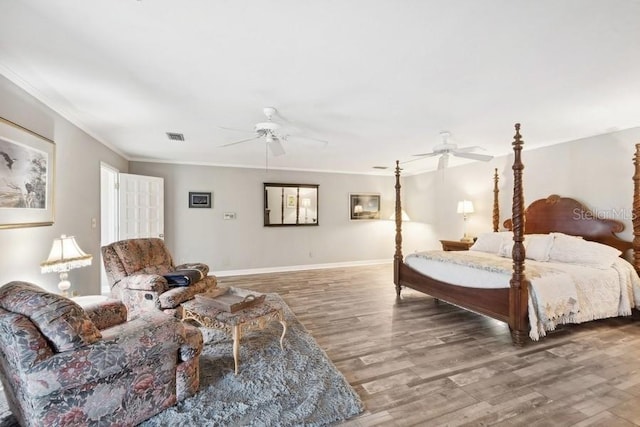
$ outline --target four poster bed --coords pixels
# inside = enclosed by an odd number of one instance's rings
[[[599,218],[578,201],[553,195],[545,199],[535,200],[525,211],[523,194],[521,153],[523,144],[519,125],[515,124],[513,175],[514,188],[511,218],[503,224],[510,232],[499,232],[498,181],[497,168],[494,175],[493,233],[480,236],[469,251],[454,252],[430,251],[410,255],[405,259],[402,253],[402,236],[400,166],[396,161],[396,176],[394,281],[398,298],[403,287],[408,287],[455,305],[505,322],[509,325],[513,343],[520,346],[524,344],[528,336],[535,340],[562,323],[579,323],[590,320],[631,314],[631,309],[640,304],[640,279],[636,272],[640,267],[640,144],[636,144],[633,205],[634,242],[621,241],[615,234],[624,230],[624,224],[616,220]],[[633,249],[633,265],[621,258],[620,254],[627,254]]]

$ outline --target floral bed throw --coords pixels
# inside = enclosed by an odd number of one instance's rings
[[[102,247],[102,251],[104,266],[111,289],[111,296],[124,302],[128,311],[129,318],[137,317],[140,313],[161,310],[180,318],[182,314],[180,304],[191,299],[197,294],[206,292],[216,287],[217,282],[215,275],[208,275],[209,269],[206,264],[198,263],[181,264],[176,266],[170,253],[163,240],[158,238],[139,238],[119,241]],[[197,270],[202,279],[184,286],[171,286],[168,282],[166,277],[177,270]]]
[[[0,377],[10,409],[22,426],[38,426],[135,425],[196,392],[199,385],[199,358],[202,347],[202,335],[197,328],[182,324],[175,318],[158,311],[145,314],[131,321],[126,321],[126,310],[121,301],[109,300],[85,310],[72,300],[49,292],[31,283],[15,281],[0,287]]]

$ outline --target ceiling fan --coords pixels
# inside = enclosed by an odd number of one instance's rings
[[[253,136],[249,138],[221,145],[220,147],[227,147],[264,138],[267,147],[271,152],[273,156],[279,156],[285,154],[285,151],[282,142],[287,141],[291,138],[299,138],[311,140],[325,144],[329,143],[325,140],[304,136],[293,136],[285,133],[282,125],[272,120],[278,111],[273,107],[264,107],[263,112],[268,120],[254,124]],[[252,132],[244,130],[222,127],[219,128],[223,129],[246,132]]]
[[[456,144],[448,142],[448,140],[451,134],[447,131],[441,131],[440,135],[442,139],[442,143],[434,147],[433,151],[429,153],[418,154],[414,155],[418,159],[409,160],[409,162],[422,159],[427,157],[440,156],[437,169],[440,170],[446,168],[448,164],[449,156],[452,155],[458,157],[482,161],[487,161],[492,160],[493,156],[473,152],[477,150],[483,150],[483,148],[478,146],[458,147]]]

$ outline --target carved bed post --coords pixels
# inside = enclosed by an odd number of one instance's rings
[[[401,190],[400,179],[400,173],[399,160],[396,161],[395,176],[395,223],[396,227],[395,240],[394,269],[394,282],[396,289],[396,293],[398,297],[400,296],[401,288],[399,280],[399,269],[403,259],[402,250],[402,234],[401,230],[402,226]]]
[[[632,215],[633,233],[634,237],[632,242],[634,265],[636,271],[640,272],[640,144],[635,144],[636,152],[634,156],[634,162],[635,172],[633,177],[634,185],[634,190],[632,208]]]
[[[512,252],[513,264],[513,274],[510,283],[510,291],[509,295],[510,303],[509,324],[514,345],[522,346],[527,338],[528,322],[527,310],[528,294],[528,282],[525,275],[525,267],[524,262],[525,258],[524,237],[525,220],[524,215],[524,200],[522,178],[524,166],[521,160],[521,154],[523,142],[520,133],[520,125],[518,122],[515,126],[516,131],[513,144],[514,162],[512,167],[514,175],[514,186],[512,210],[513,232],[514,247]]]
[[[493,194],[494,192],[493,209],[493,232],[499,232],[499,192],[498,183],[499,179],[498,174],[498,170],[499,169],[495,168],[494,177],[494,187]]]

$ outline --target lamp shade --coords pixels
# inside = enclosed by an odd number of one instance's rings
[[[473,203],[471,201],[467,200],[463,200],[458,202],[457,207],[457,213],[467,214],[469,213],[473,213],[474,211]]]
[[[401,217],[402,221],[410,221],[410,218],[404,209],[401,209]],[[396,212],[393,212],[389,219],[393,221],[395,221],[396,216],[395,213]]]
[[[92,260],[92,256],[84,252],[78,245],[74,237],[72,236],[61,235],[61,237],[54,239],[51,250],[47,259],[40,264],[42,273],[57,272],[65,272],[73,269],[91,265]]]

